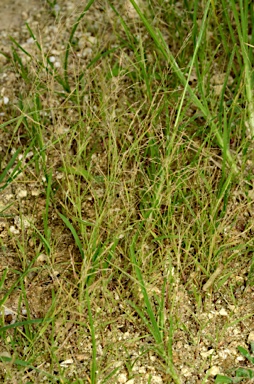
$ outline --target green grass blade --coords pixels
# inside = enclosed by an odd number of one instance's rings
[[[29,325],[34,324],[40,324],[44,322],[45,321],[52,321],[52,319],[46,319],[40,318],[42,319],[32,319],[23,321],[15,322],[14,324],[10,324],[2,327],[0,327],[0,333],[4,332],[9,329],[12,329],[17,328],[21,326]]]
[[[51,250],[50,244],[46,238],[41,233],[31,221],[30,225],[36,232],[38,235],[45,248],[47,254],[49,255]]]
[[[217,375],[215,381],[216,384],[222,384],[233,383],[233,380],[231,378],[221,375]]]
[[[130,258],[140,285],[146,309],[145,311],[141,311],[133,302],[129,302],[131,306],[135,309],[144,323],[147,327],[150,332],[153,336],[157,345],[157,350],[161,357],[167,361],[169,372],[171,376],[176,384],[180,384],[181,382],[173,364],[172,360],[166,356],[163,347],[163,341],[162,332],[160,329],[153,311],[151,304],[145,285],[141,271],[136,259],[135,253],[136,235],[132,243],[130,249]]]
[[[5,294],[0,300],[0,307],[5,304],[6,301],[11,294],[14,290],[20,283],[20,282],[24,280],[24,279],[31,271],[32,267],[36,261],[39,256],[39,252],[38,255],[33,259],[25,270],[19,277],[11,286]]]
[[[74,238],[76,244],[80,252],[82,259],[84,259],[84,253],[82,244],[78,235],[75,229],[68,219],[65,216],[58,212],[58,214],[66,226],[71,232]]]
[[[254,357],[252,357],[250,353],[244,348],[240,346],[238,346],[238,350],[242,355],[243,356],[250,361],[250,363],[254,365]]]
[[[105,378],[104,380],[103,378],[102,384],[106,384],[120,369],[120,367],[116,367],[118,368],[113,369],[113,371],[108,374]]]
[[[1,173],[0,178],[0,183],[2,183],[4,179],[5,179],[8,172],[12,167],[16,160],[18,156],[21,151],[21,148],[19,148],[13,155],[12,157],[6,166],[3,172]],[[14,170],[12,173],[13,174],[15,174]],[[4,188],[2,187],[1,187],[0,190]]]
[[[245,378],[245,379],[249,378],[247,379],[253,379],[254,377],[254,371],[250,369],[246,368],[238,368],[236,372],[236,376],[237,378],[241,378],[241,380]]]
[[[95,332],[92,314],[89,295],[87,288],[86,290],[86,300],[87,304],[89,321],[91,337],[92,339],[92,353],[91,370],[90,381],[91,379],[91,384],[96,384],[96,374],[97,370],[96,351],[96,343]]]
[[[68,77],[68,60],[70,51],[75,33],[78,27],[80,22],[83,18],[94,2],[96,0],[89,0],[88,4],[86,6],[83,11],[77,19],[71,31],[68,43],[65,51],[64,66],[64,73],[65,85],[66,89],[70,92],[70,89]]]
[[[45,371],[41,370],[36,367],[32,366],[29,362],[19,359],[17,359],[10,357],[0,356],[0,361],[5,362],[3,363],[8,363],[19,366],[19,367],[23,367],[30,370],[44,375],[54,382],[55,382],[59,383],[59,379],[54,375],[52,375]]]
[[[244,4],[246,5],[241,4],[240,8],[241,12],[239,21],[239,12],[237,8],[234,0],[230,2],[233,12],[234,18],[236,23],[238,35],[242,53],[244,65],[246,96],[247,96],[249,117],[249,129],[250,127],[252,137],[254,137],[254,102],[253,96],[252,73],[252,66],[250,62],[248,51],[248,2]]]
[[[1,277],[0,284],[0,288],[1,290],[3,286],[8,272],[8,268],[6,268],[3,272]]]
[[[149,327],[152,332],[157,344],[161,347],[162,341],[162,337],[153,311],[147,291],[145,286],[140,268],[137,263],[137,261],[135,255],[134,245],[132,245],[130,249],[130,254],[131,260],[135,270],[135,272],[137,276],[143,296],[146,308],[147,314],[149,318],[151,323],[150,323]]]
[[[30,35],[34,41],[36,45],[40,52],[42,52],[42,50],[41,46],[38,42],[38,41],[35,36],[33,32],[28,23],[26,23],[26,26],[28,30]]]
[[[206,119],[210,126],[212,131],[215,135],[219,146],[223,148],[224,143],[223,138],[220,132],[213,122],[213,119],[210,112],[196,95],[190,86],[188,82],[191,74],[191,70],[189,72],[187,80],[179,67],[173,55],[170,51],[161,33],[158,29],[157,33],[152,26],[143,14],[137,4],[134,0],[129,0],[135,9],[146,28],[150,35],[153,39],[156,45],[161,52],[164,57],[170,64],[180,81],[184,87],[183,96],[181,102],[182,107],[183,102],[186,92],[188,92],[193,103],[199,108],[203,115]],[[196,55],[201,44],[203,36],[205,29],[206,21],[210,6],[210,1],[207,1],[199,33],[193,55],[190,64],[190,68],[192,68],[195,60]],[[231,166],[234,172],[237,174],[238,170],[229,149],[225,149],[226,157],[228,162]],[[179,118],[181,109],[181,106],[178,111],[178,120]]]
[[[29,53],[29,52],[26,51],[15,39],[10,36],[9,39],[10,37],[10,39],[14,44],[15,45],[27,56],[31,58],[32,57]]]
[[[47,241],[48,245],[50,243],[51,231],[49,227],[49,221],[48,223],[49,214],[50,198],[52,190],[52,171],[50,171],[48,175],[46,177],[47,184],[46,191],[46,204],[45,211],[43,216],[44,230],[45,237]]]

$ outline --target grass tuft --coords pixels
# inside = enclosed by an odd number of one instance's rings
[[[38,23],[29,22],[22,30],[22,39],[16,34],[10,38],[10,52],[5,54],[5,73],[15,75],[15,81],[0,94],[1,115],[0,172],[0,223],[1,309],[0,378],[3,383],[17,382],[108,383],[118,382],[159,383],[183,383],[190,378],[195,382],[210,380],[212,372],[219,372],[214,382],[239,382],[245,377],[252,378],[253,351],[239,346],[238,351],[246,359],[243,366],[235,370],[235,343],[242,345],[252,329],[253,241],[253,101],[252,88],[253,6],[246,1],[168,1],[146,2],[141,0],[98,2],[91,0],[84,6],[71,9],[49,0],[43,14],[49,27],[43,30]]]

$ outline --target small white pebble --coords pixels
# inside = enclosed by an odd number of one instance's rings
[[[82,54],[83,58],[89,57],[88,58],[92,55],[92,51],[93,52],[91,48],[87,47],[85,49],[84,47]]]
[[[38,189],[34,189],[31,191],[31,195],[34,196],[39,196],[40,194],[40,190]]]
[[[11,310],[7,308],[4,308],[3,314],[1,311],[0,313],[1,317],[2,315],[6,316],[11,315],[13,316],[14,314],[15,313]]]
[[[119,374],[117,382],[121,384],[126,384],[127,380],[127,375],[124,373],[120,374]]]
[[[57,60],[56,59],[54,56],[50,56],[49,59],[50,62],[53,63]]]
[[[219,312],[220,315],[223,316],[227,317],[228,315],[227,311],[223,308],[221,308]]]
[[[35,41],[31,36],[26,42],[27,44],[31,44],[35,42]]]
[[[31,158],[34,154],[33,151],[29,151],[26,155],[25,159],[26,158],[27,159]]]
[[[56,172],[56,179],[60,180],[61,179],[65,176],[64,175],[62,172]]]
[[[22,225],[25,229],[26,228],[30,227],[30,224],[28,220],[24,218],[21,219],[19,216],[15,216],[14,221],[15,226],[19,229],[21,229]]]
[[[93,45],[97,43],[97,38],[93,36],[88,36],[87,41],[91,44]]]
[[[183,367],[181,370],[181,374],[185,377],[189,377],[193,375],[193,374],[189,367]]]
[[[27,191],[25,190],[20,190],[16,195],[17,198],[22,198],[27,197]]]
[[[73,364],[73,359],[68,359],[60,363],[60,366],[63,367],[69,367],[67,366]]]
[[[98,356],[102,356],[103,354],[103,349],[101,344],[98,344],[97,347],[97,354]]]
[[[28,13],[24,11],[21,13],[21,15],[23,20],[29,19],[28,18]]]
[[[249,343],[254,342],[254,331],[251,331],[248,337],[248,341]]]
[[[245,359],[245,357],[243,356],[238,356],[236,359],[236,361],[244,361]]]
[[[5,201],[9,201],[14,198],[14,196],[11,192],[10,194],[6,194],[5,197]]]
[[[208,370],[209,376],[215,376],[220,373],[220,367],[216,366],[213,366]]]
[[[163,380],[162,380],[161,376],[155,375],[153,375],[151,380],[151,384],[163,384]]]
[[[60,6],[57,4],[55,4],[54,7],[54,11],[57,16],[60,11]]]
[[[48,259],[47,255],[42,253],[42,254],[39,255],[36,261],[37,261],[38,264],[42,263],[48,260]]]
[[[207,351],[201,352],[200,351],[200,355],[204,358],[207,358],[208,357],[214,353],[214,349],[212,349]]]
[[[10,228],[9,229],[12,234],[18,234],[21,232],[14,226],[10,226]]]
[[[9,102],[9,98],[7,97],[3,97],[3,101],[6,106]]]
[[[119,294],[118,296],[117,292],[114,293],[115,299],[117,301],[121,300],[120,299]]]
[[[232,351],[228,349],[224,349],[224,350],[218,352],[218,357],[219,355],[222,359],[226,360],[224,359],[228,358],[229,355],[232,354]]]

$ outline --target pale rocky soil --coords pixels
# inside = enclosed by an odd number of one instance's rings
[[[0,30],[7,33],[12,30],[20,27],[24,19],[25,14],[39,10],[43,2],[44,1],[38,0],[15,0],[11,1],[7,0],[1,0],[0,26]],[[23,18],[22,16],[23,13]]]
[[[217,373],[226,373],[229,368],[249,365],[237,352],[238,345],[247,347],[254,331],[253,315],[254,311],[254,290],[246,284],[250,265],[244,260],[250,256],[243,252],[242,265],[236,265],[232,262],[233,275],[227,280],[226,286],[216,289],[216,285],[203,294],[202,301],[198,304],[190,293],[191,289],[178,280],[173,289],[176,299],[176,319],[185,326],[177,328],[174,338],[174,363],[182,378],[182,383],[188,384],[201,383],[207,371],[211,368],[211,374],[205,382],[212,383]],[[46,266],[47,257],[43,253],[36,263],[34,271],[26,277],[27,295],[31,316],[36,319],[44,316],[52,302],[52,288],[66,293],[66,318],[56,316],[56,327],[58,335],[56,353],[65,368],[67,378],[80,377],[86,382],[89,369],[91,353],[91,341],[89,333],[75,309],[75,271],[72,264],[69,260],[72,253],[72,239],[55,217],[51,217],[54,228],[55,237],[59,239],[56,249],[54,266]],[[140,356],[140,351],[148,349],[152,340],[141,339],[146,332],[138,317],[134,319],[127,304],[120,299],[114,284],[106,293],[102,292],[101,307],[97,301],[95,310],[96,316],[95,323],[101,323],[101,333],[98,337],[98,346],[100,365],[107,371],[108,367],[119,367],[119,372],[110,383],[139,384],[144,383],[172,383],[165,373],[165,368],[153,352]],[[15,236],[22,238],[24,226],[29,233],[29,222],[40,223],[41,213],[45,206],[43,182],[33,178],[33,170],[28,169],[27,174],[5,189],[0,198],[0,208],[12,204],[8,210],[9,218],[1,218],[0,227],[2,242],[2,250],[0,256],[0,267],[1,273],[9,268],[7,283],[2,294],[6,292],[16,278],[12,271],[21,269],[23,260],[17,254],[17,247]],[[10,50],[9,34],[18,39],[22,36],[28,46],[24,25],[27,20],[39,28],[46,28],[52,21],[44,7],[43,2],[30,0],[12,1],[4,0],[1,4],[0,23],[1,49],[8,54]],[[231,210],[239,210],[239,222],[234,228],[230,227],[227,236],[231,236],[234,243],[244,243],[246,234],[243,230],[248,219],[241,213],[249,208],[248,220],[249,230],[254,227],[253,208],[245,196],[236,191],[235,203]],[[0,69],[1,122],[4,122],[8,107],[4,102],[4,97],[8,97],[11,103],[17,93],[19,85],[17,77],[8,66],[5,58],[1,56]],[[21,374],[12,367],[0,364],[0,377],[5,383],[24,382],[47,382],[44,376],[33,377],[33,373]],[[6,324],[15,321],[15,316],[19,303],[19,292],[14,292],[5,304]],[[3,155],[8,148],[9,132],[2,132],[0,139],[1,152]],[[26,257],[28,261],[32,259],[35,240],[28,236],[27,240]],[[133,362],[134,378],[129,379],[126,368],[126,360]],[[0,343],[0,355],[10,356],[3,339]],[[113,301],[115,305],[112,311],[105,310],[102,304],[108,300]],[[66,13],[72,14],[73,3],[62,2]],[[55,38],[55,26],[51,25],[49,40]],[[159,292],[161,281],[157,281],[152,290]],[[58,163],[57,154],[52,152],[52,161]],[[45,372],[50,365],[49,360],[42,365]],[[7,379],[6,372],[12,372],[14,379]],[[20,209],[24,220],[21,226]],[[42,351],[46,346],[45,339],[42,343]],[[87,45],[87,56],[92,48]],[[231,288],[233,292],[234,301],[229,293]],[[112,350],[107,356],[107,348]],[[31,178],[27,183],[29,171]],[[58,372],[56,367],[55,376]]]

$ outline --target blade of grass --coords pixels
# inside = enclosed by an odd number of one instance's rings
[[[85,256],[84,254],[83,247],[79,237],[75,229],[68,219],[63,215],[59,212],[58,213],[58,214],[66,226],[71,232],[74,238],[76,244],[80,252],[82,258],[83,260]]]
[[[95,332],[92,314],[90,302],[90,298],[89,296],[88,289],[86,289],[86,299],[88,312],[88,316],[89,320],[90,330],[92,341],[92,355],[91,368],[91,372],[90,379],[92,384],[96,384],[96,374],[97,370],[96,351],[96,343]]]
[[[42,319],[33,319],[22,321],[16,322],[13,324],[9,324],[5,326],[1,327],[0,328],[0,333],[4,332],[9,329],[13,329],[18,327],[27,325],[36,324],[38,323],[39,324],[45,321],[52,321],[52,319],[46,319],[40,318]]]
[[[65,87],[68,92],[70,92],[70,87],[68,77],[68,61],[71,45],[72,47],[73,38],[78,27],[80,22],[83,18],[94,2],[96,0],[89,0],[88,4],[86,6],[83,11],[77,19],[71,31],[68,43],[65,51],[64,64],[64,73]]]
[[[151,304],[141,271],[136,258],[135,251],[136,248],[137,234],[132,241],[130,248],[130,258],[140,285],[146,308],[146,313],[138,308],[133,302],[129,302],[131,306],[135,309],[146,326],[154,338],[157,345],[157,350],[160,356],[168,363],[169,373],[176,384],[181,384],[180,379],[173,364],[172,355],[168,357],[163,349],[164,345],[163,344],[163,331],[160,329],[153,311]],[[141,228],[142,226],[145,224],[141,224]],[[171,342],[172,340],[172,334],[171,336]]]
[[[50,243],[47,240],[36,227],[31,221],[30,224],[30,225],[35,231],[37,233],[45,248],[47,255],[49,255],[51,251]]]
[[[179,67],[173,55],[169,49],[160,31],[155,31],[151,24],[143,14],[137,4],[134,0],[129,0],[135,9],[150,35],[153,39],[156,45],[166,60],[168,61],[178,77],[184,88],[183,94],[178,111],[177,117],[175,122],[175,126],[177,126],[180,115],[182,108],[183,102],[187,92],[188,92],[193,103],[199,108],[203,115],[206,119],[212,131],[215,135],[219,146],[223,149],[224,145],[223,137],[217,127],[213,122],[213,118],[210,112],[206,107],[206,103],[202,103],[196,95],[192,89],[189,84],[190,74],[191,76],[191,69],[186,80],[185,76]],[[210,1],[207,1],[201,25],[199,34],[197,38],[196,44],[190,64],[190,69],[193,67],[196,55],[201,44],[203,36],[205,29],[206,21],[210,6]],[[232,167],[234,173],[238,173],[237,167],[232,157],[230,150],[227,148],[225,152],[228,164]]]
[[[233,380],[231,378],[221,375],[217,375],[215,381],[215,383],[220,384],[234,383],[233,382]]]
[[[10,39],[14,44],[15,45],[27,56],[31,58],[32,57],[29,52],[26,51],[14,38],[10,36],[9,39],[10,37]]]
[[[108,374],[104,380],[103,378],[102,384],[106,384],[108,381],[109,380],[120,370],[120,367],[116,367],[118,368],[113,369],[113,371]]]
[[[0,356],[0,361],[5,362],[3,363],[8,363],[16,365],[20,367],[23,367],[30,370],[30,371],[34,371],[36,372],[44,375],[54,382],[60,383],[59,382],[59,378],[54,375],[52,375],[47,372],[43,370],[41,370],[36,367],[32,366],[29,362],[11,357]]]
[[[253,379],[254,377],[254,371],[252,369],[244,368],[238,368],[236,372],[236,376],[238,379],[238,377],[242,379],[248,379],[246,378],[250,379]],[[251,382],[253,382],[252,380]]]
[[[0,284],[0,288],[1,290],[3,286],[8,272],[8,268],[6,268],[3,272],[1,277]]]
[[[0,307],[5,304],[6,301],[11,294],[14,290],[20,283],[20,282],[24,280],[24,279],[31,271],[32,267],[36,261],[40,254],[39,252],[34,259],[30,262],[28,266],[25,270],[19,277],[12,285],[8,290],[0,301]]]
[[[132,244],[131,243],[130,251],[130,255],[131,261],[134,267],[136,275],[140,284],[140,286],[144,299],[144,300],[146,307],[147,313],[151,323],[146,322],[147,326],[149,323],[149,329],[152,333],[154,337],[157,344],[161,347],[162,343],[162,339],[161,332],[157,323],[149,298],[143,279],[141,271],[136,259],[135,252],[135,238]],[[144,318],[143,314],[142,317]]]
[[[244,66],[245,72],[245,81],[246,95],[248,104],[249,122],[249,126],[251,133],[252,139],[254,136],[254,102],[253,97],[252,76],[252,66],[250,62],[248,51],[248,10],[247,8],[249,3],[245,1],[243,5],[243,0],[240,0],[240,21],[239,18],[239,12],[236,8],[236,5],[234,0],[230,2],[233,12],[234,18],[236,23],[239,40],[241,48]]]
[[[42,52],[42,50],[41,46],[35,36],[33,32],[28,23],[26,23],[26,26],[30,34],[30,35],[35,43],[40,52]]]
[[[48,175],[46,175],[47,186],[46,189],[46,205],[45,210],[43,215],[44,233],[48,244],[50,244],[51,232],[51,231],[48,224],[49,210],[50,198],[52,190],[52,171],[50,171]]]
[[[0,178],[0,183],[2,183],[6,176],[9,170],[11,169],[15,162],[21,150],[21,148],[19,148],[13,155],[12,157],[6,166],[3,172],[1,173]],[[4,189],[4,187],[1,187],[0,190]],[[13,176],[14,172],[14,170],[12,173]],[[16,166],[15,169],[17,168]]]
[[[254,365],[254,357],[252,357],[250,353],[244,348],[240,346],[239,345],[238,350],[242,355],[243,356],[250,361],[250,363]]]

